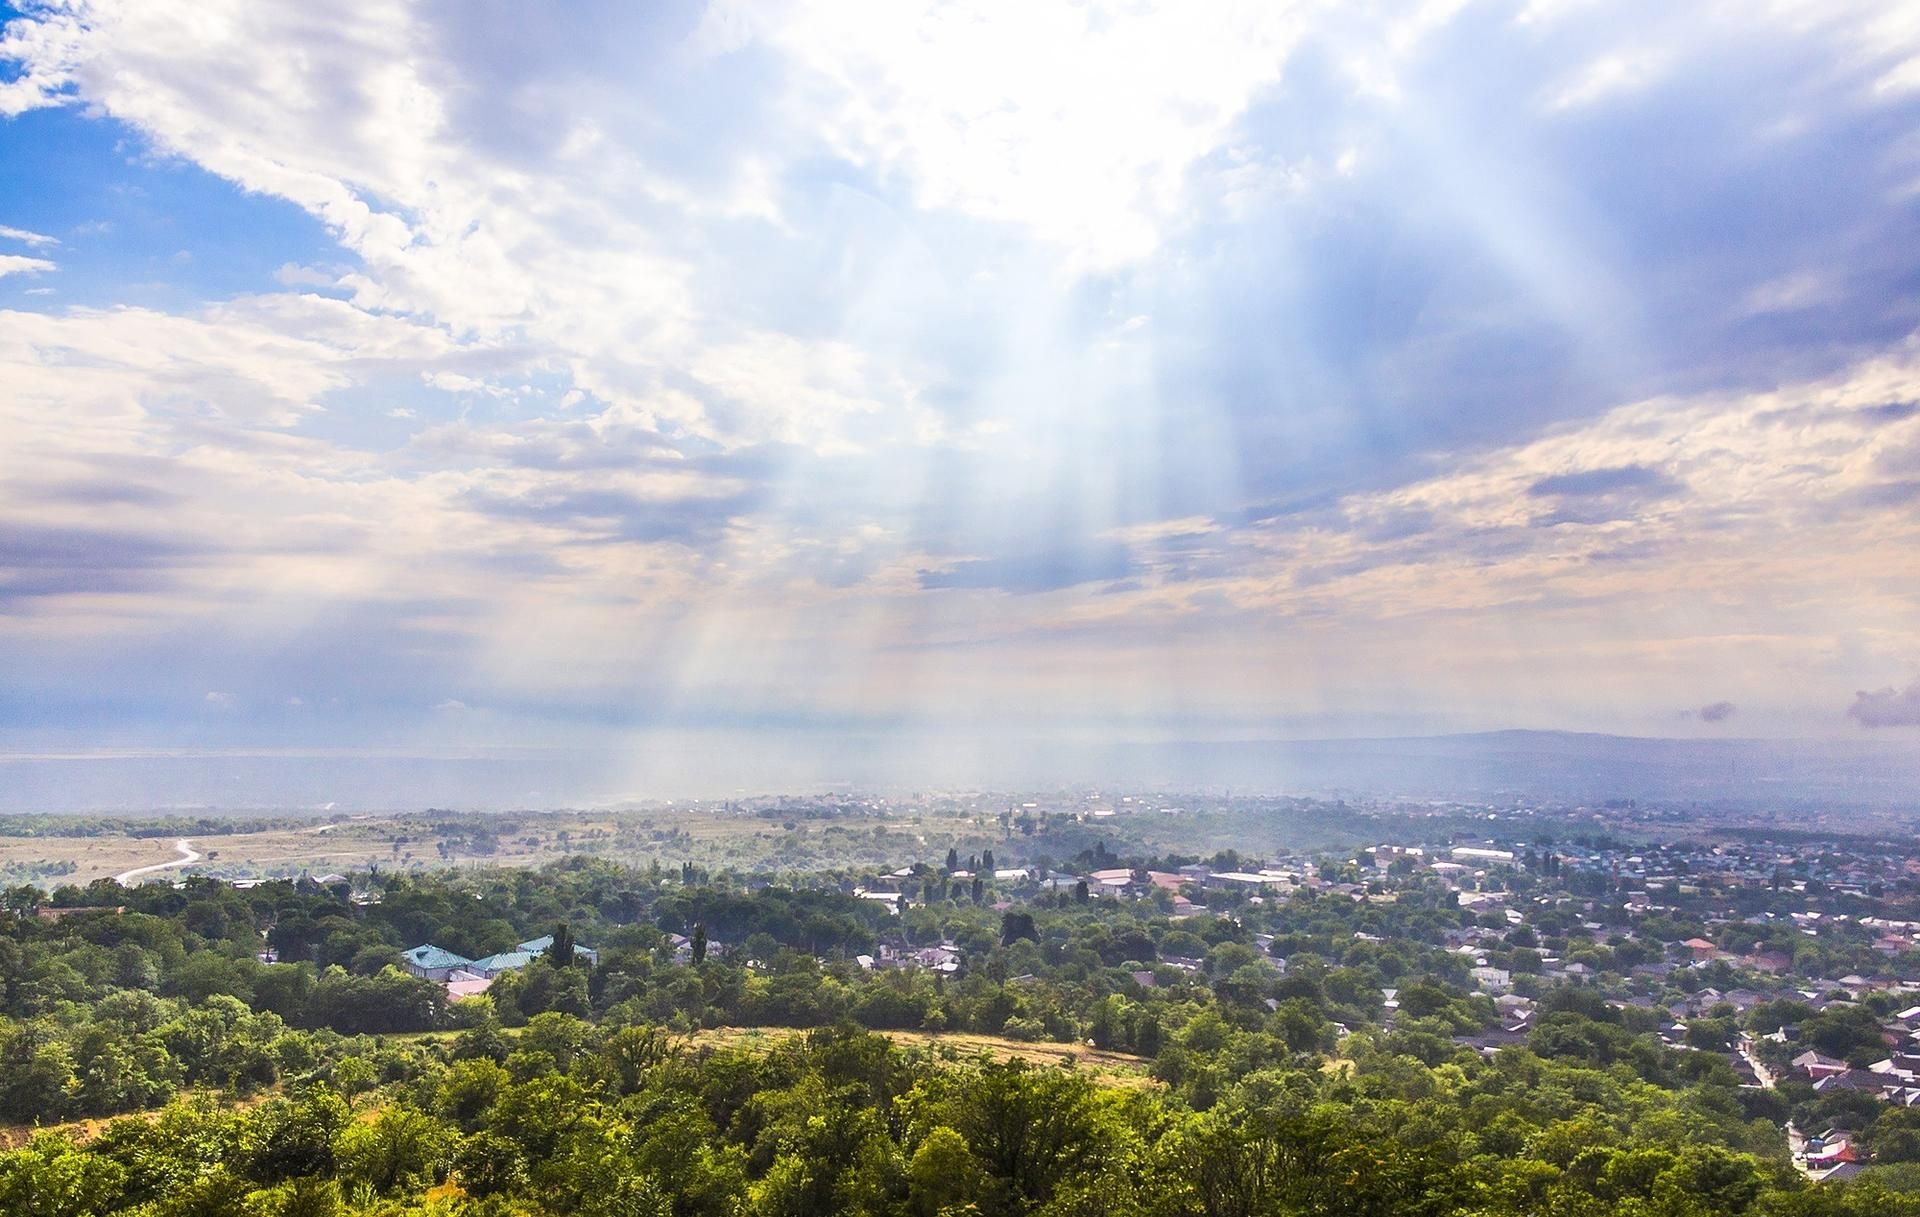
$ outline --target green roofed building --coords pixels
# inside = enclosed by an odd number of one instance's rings
[[[466,970],[490,978],[503,972],[524,969],[553,945],[553,936],[547,935],[517,945],[513,950],[499,953],[465,964]],[[598,965],[598,951],[576,944],[574,948],[575,956],[590,965]]]
[[[431,944],[424,944],[401,952],[404,969],[415,976],[434,981],[446,981],[455,969],[471,969],[473,962],[462,955]]]

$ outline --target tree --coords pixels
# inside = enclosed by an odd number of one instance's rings
[[[956,847],[950,847],[946,855],[946,870],[950,875],[959,869],[959,861]]]
[[[621,1093],[629,1094],[639,1090],[648,1072],[674,1056],[674,1047],[666,1033],[657,1027],[635,1025],[622,1028],[608,1037],[600,1052],[608,1063]]]
[[[953,1127],[992,1179],[981,1210],[990,1213],[1028,1212],[1046,1203],[1075,1176],[1109,1162],[1114,1139],[1105,1123],[1097,1118],[1092,1085],[1083,1079],[1055,1071],[1034,1070],[1017,1062],[984,1067],[970,1082],[959,1087],[941,1113],[942,1123]]]
[[[556,968],[572,967],[576,960],[575,942],[569,925],[563,922],[555,926],[552,935],[552,941],[546,953],[547,960]]]
[[[510,1138],[489,1132],[481,1132],[465,1141],[456,1155],[454,1165],[464,1189],[473,1196],[484,1198],[516,1190],[525,1185],[527,1178],[527,1163],[518,1145]]]
[[[995,863],[993,851],[989,848],[983,850],[981,857],[981,870],[991,873],[995,870]]]
[[[63,1137],[48,1133],[37,1134],[21,1149],[0,1155],[0,1212],[38,1217],[91,1217],[118,1207],[126,1172],[112,1160],[77,1147]]]
[[[335,1137],[349,1121],[348,1107],[333,1091],[321,1085],[297,1100],[276,1099],[259,1109],[254,1121],[261,1130],[247,1171],[250,1176],[265,1185],[300,1177],[329,1175],[335,1167]]]
[[[75,1084],[73,1055],[67,1044],[46,1023],[36,1022],[7,1025],[0,1023],[0,1120],[22,1124],[63,1117],[69,1093]]]
[[[951,1127],[940,1125],[932,1129],[923,1139],[913,1155],[907,1170],[909,1208],[920,1217],[937,1217],[941,1213],[965,1211],[981,1193],[986,1182],[983,1170],[972,1154],[964,1136]]]
[[[1015,942],[1023,938],[1036,942],[1040,941],[1032,914],[1025,912],[1009,911],[1003,914],[1001,934],[1001,946],[1010,946]]]
[[[1090,898],[1090,891],[1088,883],[1084,878],[1075,883],[1074,894],[1076,902],[1083,905],[1088,903]]]
[[[708,943],[707,929],[704,921],[699,921],[693,926],[690,942],[691,961],[696,965],[702,964],[706,956]]]
[[[356,1097],[372,1089],[378,1080],[377,1071],[372,1063],[360,1056],[348,1056],[337,1062],[333,1070],[333,1082],[351,1110]]]
[[[412,1108],[397,1106],[385,1108],[373,1120],[352,1123],[339,1137],[340,1173],[382,1195],[401,1190],[410,1192],[424,1190],[444,1178],[447,1160],[458,1135],[442,1121]]]

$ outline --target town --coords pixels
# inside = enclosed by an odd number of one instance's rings
[[[1884,1108],[1920,1108],[1920,848],[1886,839],[1743,829],[1621,839],[1632,827],[1671,823],[1661,809],[1641,809],[1596,832],[1586,810],[1445,808],[1443,813],[1361,817],[1423,831],[1338,852],[1285,851],[1254,859],[1227,850],[1204,860],[1168,853],[1118,855],[1100,837],[1188,813],[1165,798],[1122,796],[1090,809],[1018,801],[986,820],[986,837],[890,868],[842,869],[808,879],[878,912],[869,942],[814,951],[818,965],[957,980],[1003,960],[1004,948],[1032,930],[1030,908],[1076,910],[1084,925],[1110,930],[1099,953],[1123,998],[1206,989],[1255,992],[1267,1013],[1278,1012],[1291,994],[1341,992],[1326,1030],[1334,1043],[1368,1027],[1385,1033],[1432,1016],[1436,985],[1451,997],[1452,1043],[1486,1054],[1556,1041],[1555,1012],[1584,1010],[1661,1049],[1723,1063],[1790,1145],[1795,1163],[1815,1179],[1847,1179],[1869,1160],[1857,1130],[1875,1124]],[[429,941],[400,956],[407,972],[443,985],[452,1000],[476,996],[551,948],[551,935],[476,959]],[[724,958],[755,974],[783,966],[771,941],[729,941],[692,922],[665,928],[656,950],[678,966]],[[771,873],[710,872],[685,863],[678,879],[754,892],[776,884]],[[1076,1039],[1082,1029],[1014,1017],[993,1030]],[[1044,968],[997,977],[1017,988],[1050,984]],[[1074,858],[1056,858],[1059,847],[1092,839]],[[592,947],[572,946],[589,967],[599,959]],[[1507,832],[1465,832],[1492,819]]]

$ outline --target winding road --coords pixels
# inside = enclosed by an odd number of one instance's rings
[[[191,840],[182,838],[176,841],[176,848],[182,856],[177,859],[135,868],[123,872],[113,877],[116,883],[126,885],[132,880],[144,875],[189,864],[201,859],[202,855],[192,848]]]

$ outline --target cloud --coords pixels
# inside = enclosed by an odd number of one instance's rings
[[[219,552],[212,545],[148,531],[36,524],[14,519],[0,529],[0,609],[12,601],[62,596],[139,593],[168,586],[187,569],[207,562]]]
[[[274,274],[275,282],[285,287],[294,288],[308,287],[325,289],[337,287],[344,271],[337,269],[331,271],[289,262],[281,265]]]
[[[583,541],[672,542],[693,546],[714,541],[729,524],[752,507],[753,497],[744,493],[717,496],[662,492],[648,493],[623,488],[556,485],[513,494],[481,491],[470,500],[477,509],[492,515],[567,529]]]
[[[1859,408],[1856,413],[1865,420],[1876,425],[1903,422],[1920,414],[1920,402],[1906,401],[1904,402],[1889,402]]]
[[[60,242],[54,237],[23,229],[0,225],[0,240],[19,242],[35,248],[57,246]]]
[[[1914,726],[1920,725],[1920,681],[1901,691],[1890,686],[1874,691],[1861,691],[1856,693],[1854,703],[1848,708],[1847,716],[1867,728]]]
[[[0,277],[11,275],[32,275],[57,269],[56,264],[49,260],[22,255],[0,254]]]
[[[1726,701],[1717,701],[1700,707],[1697,712],[1700,719],[1705,722],[1712,723],[1721,723],[1731,718],[1736,712],[1736,707],[1733,703]]]
[[[1548,108],[1557,111],[1576,109],[1643,89],[1655,78],[1661,66],[1658,56],[1634,56],[1610,54],[1593,61],[1553,97]]]
[[[172,490],[120,478],[83,477],[70,480],[35,485],[24,488],[41,500],[93,508],[124,505],[154,508],[168,507],[179,502],[181,496]]]
[[[1813,272],[1798,272],[1776,280],[1759,285],[1746,294],[1744,306],[1749,313],[1791,313],[1832,303],[1838,295],[1834,285],[1823,275]]]
[[[1556,499],[1556,509],[1535,519],[1536,526],[1551,527],[1566,525],[1591,526],[1638,518],[1653,505],[1682,494],[1685,486],[1663,472],[1637,464],[1548,475],[1533,482],[1526,490],[1531,497]]]
[[[1850,493],[1849,500],[1856,505],[1868,508],[1902,508],[1920,501],[1920,479],[1881,482],[1859,487]]]
[[[1089,583],[1122,580],[1138,571],[1138,563],[1125,546],[1097,545],[1085,548],[1065,548],[1041,552],[966,559],[938,569],[922,569],[918,575],[919,586],[928,590],[998,590],[1021,594],[1056,591]]]
[[[1536,480],[1527,490],[1534,497],[1572,497],[1583,498],[1622,495],[1641,497],[1668,497],[1681,491],[1680,484],[1658,470],[1639,465],[1617,466],[1550,475]]]
[[[1176,221],[1188,169],[1227,139],[1233,123],[1279,75],[1309,22],[1287,5],[1253,6],[1196,19],[1176,6],[986,5],[959,10],[937,5],[899,4],[857,13],[829,3],[770,10],[716,5],[707,18],[709,32],[726,22],[742,32],[720,44],[762,43],[780,50],[796,67],[798,104],[824,107],[825,134],[834,151],[881,176],[902,175],[923,210],[953,209],[988,220],[1019,225],[1070,250],[1084,264],[1105,267],[1150,253]]]
[[[1402,707],[1417,684],[1442,718],[1487,713],[1591,726],[1617,705],[1663,716],[1729,671],[1729,654],[1766,646],[1811,700],[1854,686],[1831,654],[1895,663],[1912,634],[1903,555],[1920,550],[1913,500],[1920,229],[1902,137],[1920,121],[1920,96],[1875,88],[1920,46],[1844,1],[1810,25],[1784,6],[1753,13],[1629,1],[1626,8],[1433,5],[1411,12],[1287,3],[1200,18],[1179,5],[626,6],[587,0],[532,24],[447,5],[349,2],[312,14],[235,0],[106,5],[37,5],[3,36],[0,109],[126,146],[128,186],[159,172],[246,199],[233,260],[164,263],[192,234],[116,212],[112,243],[172,276],[164,291],[87,277],[89,307],[0,312],[0,537],[50,537],[62,561],[12,554],[0,667],[41,671],[45,690],[120,662],[175,703],[233,679],[192,657],[243,651],[260,673],[245,705],[306,690],[318,720],[337,694],[425,715],[418,688],[460,688],[493,719],[503,705],[778,706],[791,717],[906,713],[921,704],[1142,707],[1216,698],[1223,717]],[[935,643],[969,657],[951,668],[924,657]]]

